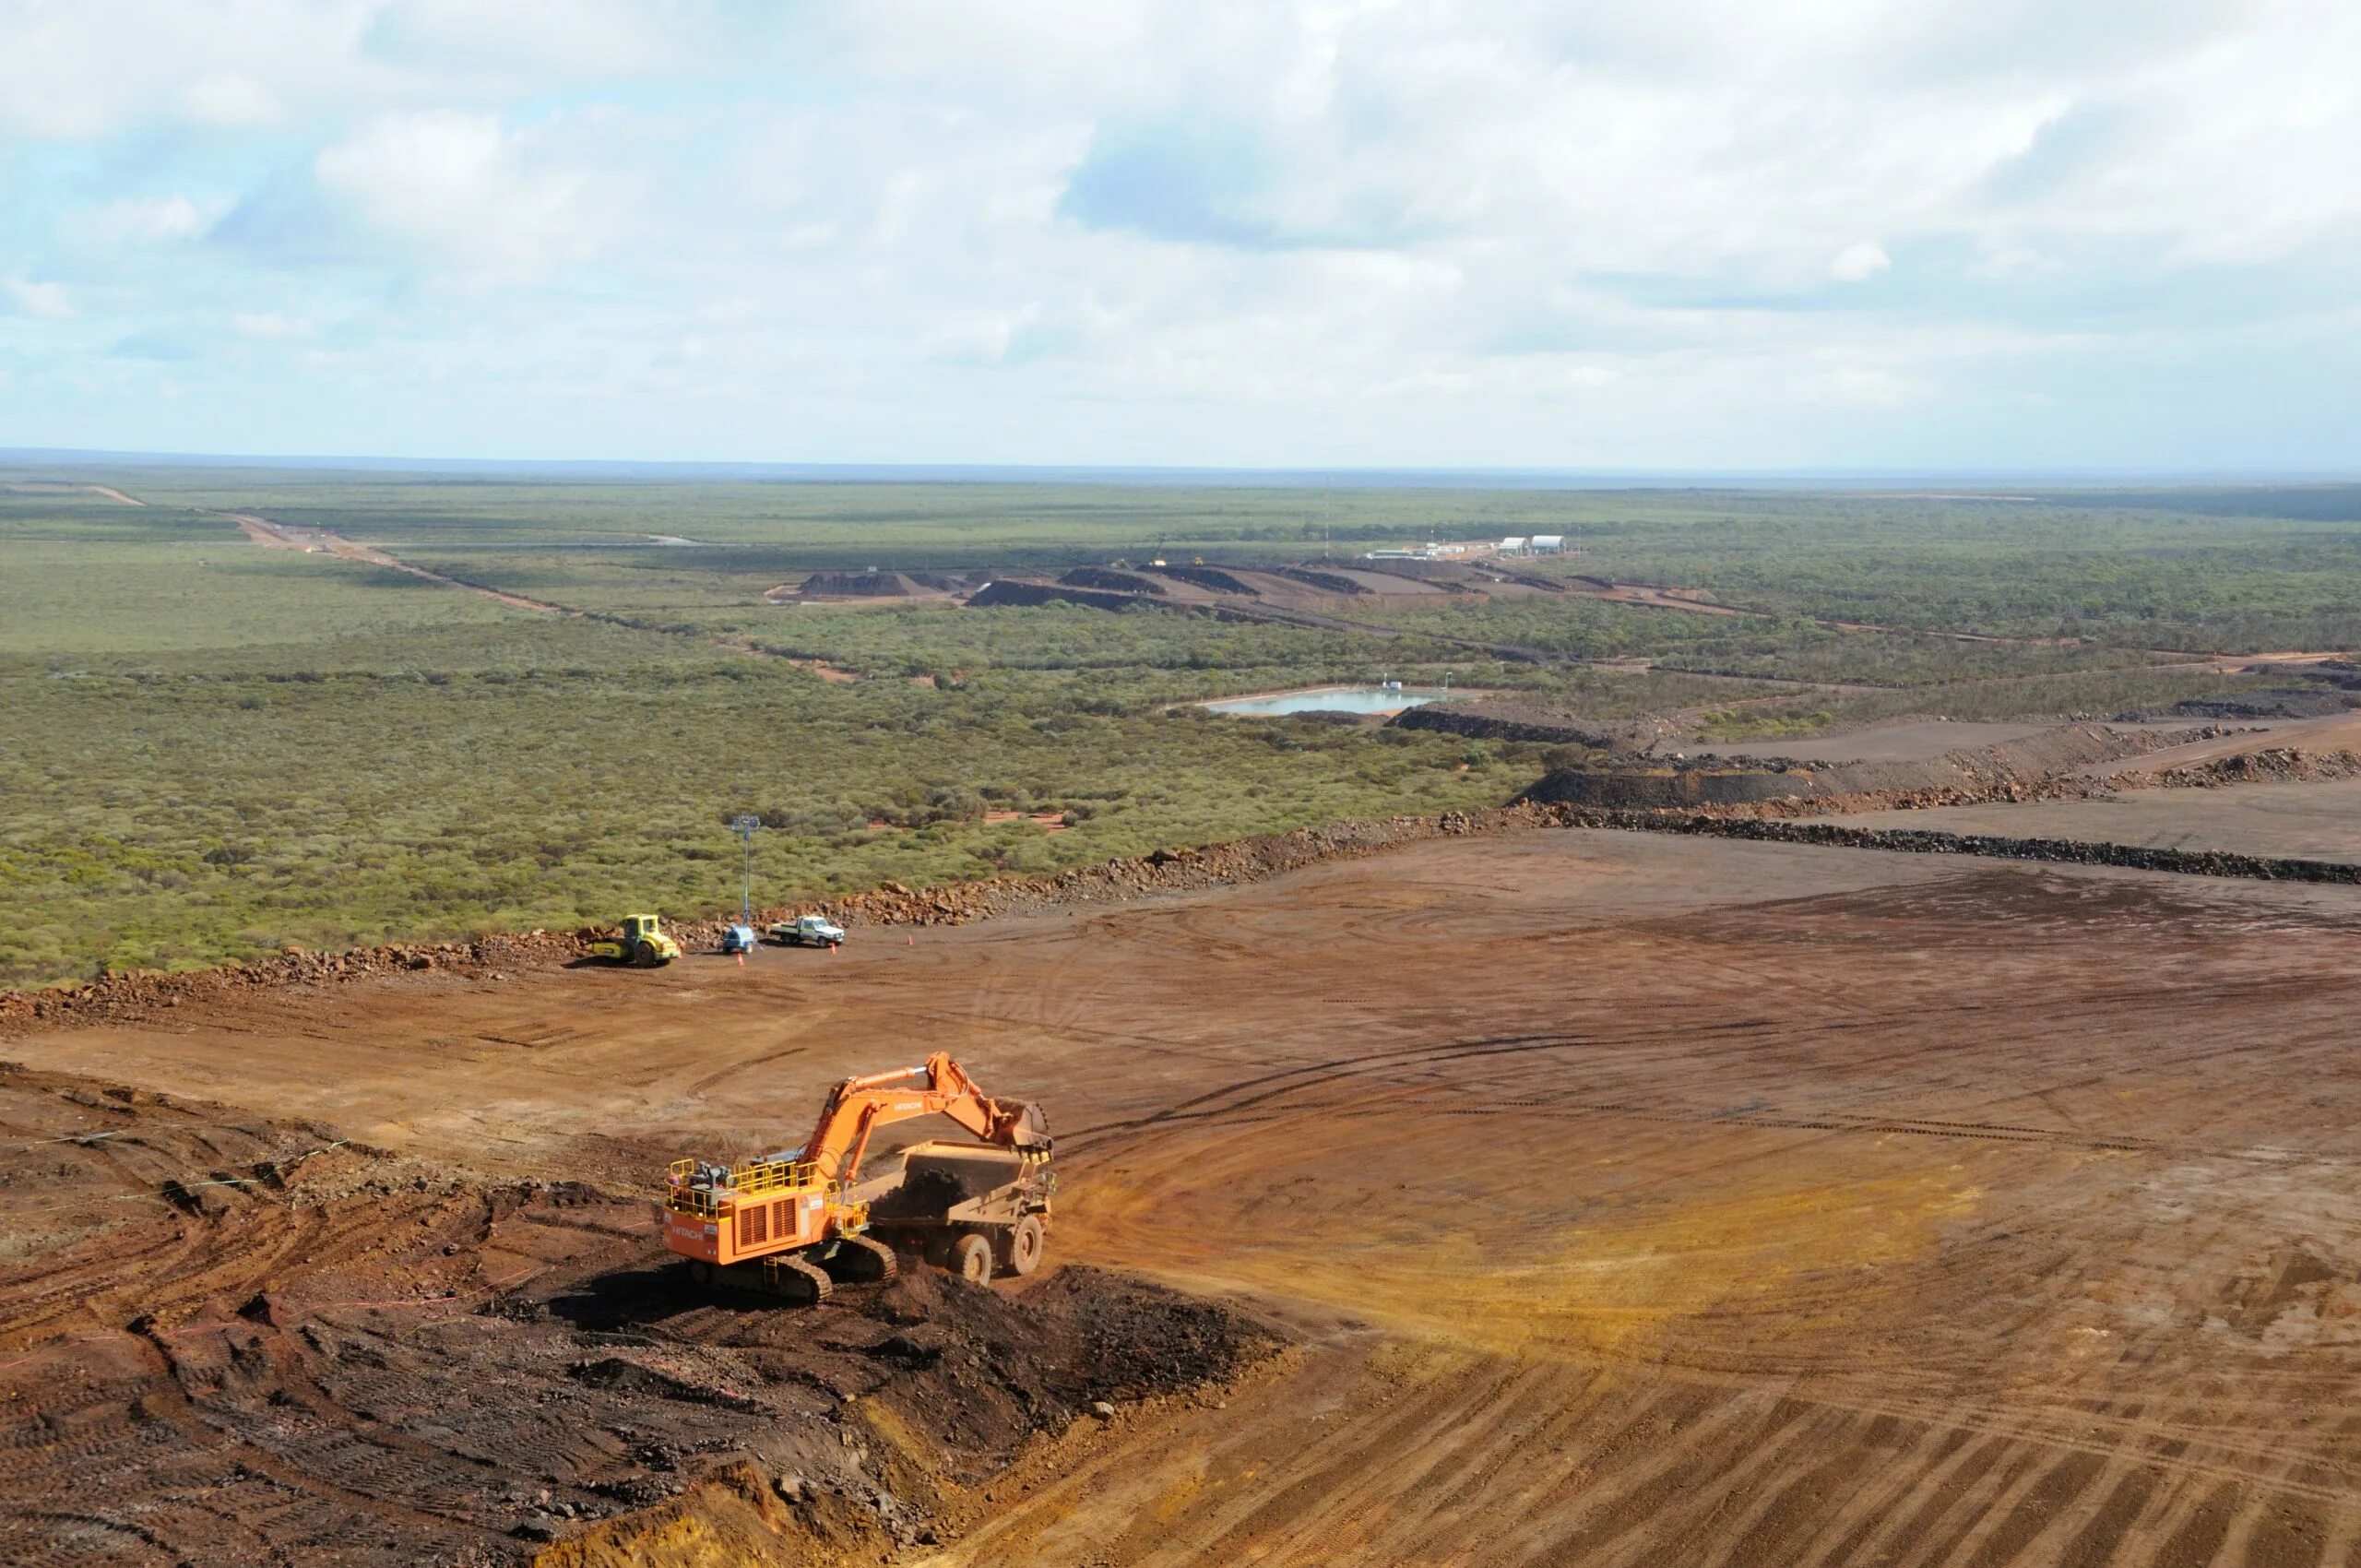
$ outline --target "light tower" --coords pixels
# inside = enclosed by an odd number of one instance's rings
[[[752,926],[751,900],[751,856],[753,837],[762,826],[760,816],[741,814],[732,819],[730,826],[742,839],[743,849],[743,883],[742,896],[742,924]]]

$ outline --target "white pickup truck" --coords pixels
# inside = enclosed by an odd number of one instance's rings
[[[815,914],[808,914],[773,923],[766,930],[770,938],[784,944],[836,947],[842,944],[846,936],[845,929]]]

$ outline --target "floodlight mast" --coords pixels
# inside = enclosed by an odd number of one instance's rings
[[[750,927],[752,923],[751,900],[751,852],[753,837],[762,825],[760,817],[753,814],[740,814],[732,819],[730,826],[742,838],[743,849],[743,882],[742,895],[742,923]]]

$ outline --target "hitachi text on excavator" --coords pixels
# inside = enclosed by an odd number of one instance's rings
[[[689,1158],[670,1166],[663,1222],[665,1246],[686,1258],[693,1279],[753,1289],[812,1305],[825,1301],[835,1284],[893,1278],[904,1252],[981,1282],[1000,1273],[1029,1274],[1040,1259],[1056,1185],[1047,1122],[1038,1105],[988,1098],[947,1053],[936,1052],[920,1066],[848,1079],[832,1089],[811,1136],[801,1148],[729,1166]],[[891,1169],[863,1179],[862,1162],[874,1133],[884,1126],[931,1114],[946,1117],[973,1134],[976,1142],[926,1142],[902,1151]]]

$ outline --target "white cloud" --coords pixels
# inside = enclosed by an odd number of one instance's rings
[[[370,40],[379,52],[441,72],[459,66],[507,74],[526,70],[572,77],[640,76],[658,69],[694,66],[699,57],[728,46],[715,31],[711,6],[684,0],[404,0],[379,6]]]
[[[1797,393],[1814,401],[1838,407],[1861,408],[1886,408],[1898,406],[1923,395],[1925,388],[1919,383],[1882,367],[1856,364],[1838,364],[1807,375],[1797,383]]]
[[[312,166],[319,189],[374,235],[406,248],[428,264],[476,280],[529,280],[594,254],[624,228],[630,191],[624,178],[571,158],[558,135],[561,122],[512,130],[492,113],[433,111],[383,114],[318,153]]]
[[[144,122],[192,119],[199,123],[246,123],[287,88],[306,102],[332,101],[356,90],[375,90],[371,79],[383,77],[360,57],[358,46],[374,7],[354,0],[23,0],[0,9],[0,58],[9,65],[0,76],[0,125],[39,137],[73,139],[102,135]]]
[[[727,41],[717,31],[719,0],[11,0],[0,13],[0,127],[37,137],[75,140],[155,122],[231,127],[328,120],[387,109],[456,102],[481,107],[668,71],[694,73],[713,61],[732,68],[745,64],[744,41]]]
[[[235,313],[231,318],[232,324],[242,335],[255,339],[271,340],[310,338],[316,328],[309,320],[276,313]]]
[[[1847,246],[1836,255],[1830,266],[1830,277],[1843,282],[1860,282],[1889,269],[1892,264],[1888,253],[1875,242],[1860,242]]]
[[[122,198],[103,204],[87,214],[86,224],[91,236],[105,244],[152,244],[194,239],[207,232],[227,209],[228,203],[215,198],[201,202],[186,195],[176,194],[172,196]]]
[[[1024,333],[1041,316],[1038,303],[1029,303],[1016,311],[953,323],[935,334],[935,351],[946,360],[980,363],[1005,362]]]
[[[248,76],[231,72],[209,74],[191,81],[181,89],[180,101],[190,119],[201,125],[216,126],[264,125],[279,118],[284,111],[279,100],[270,89]]]
[[[2058,261],[2030,246],[2011,244],[2003,242],[1994,244],[1966,269],[1972,277],[2000,279],[2023,278],[2058,271]]]
[[[16,313],[48,319],[69,319],[78,314],[71,296],[63,285],[49,281],[34,281],[18,278],[0,280],[0,297],[5,297]]]

